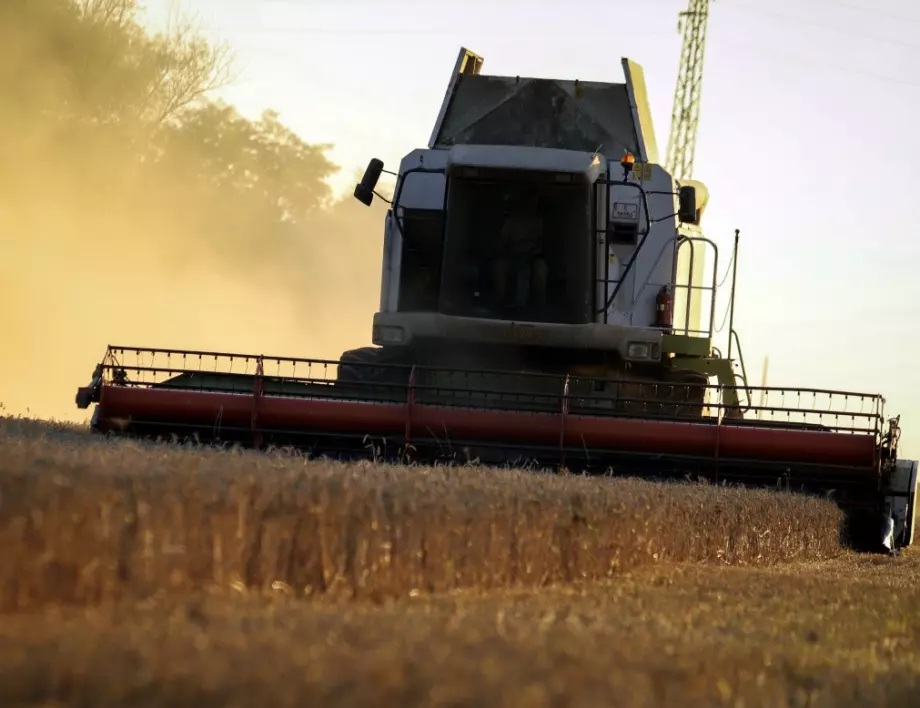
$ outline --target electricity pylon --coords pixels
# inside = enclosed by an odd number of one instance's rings
[[[701,97],[706,33],[710,0],[689,0],[687,10],[679,14],[678,31],[683,31],[683,43],[672,113],[672,118],[667,155],[666,167],[675,179],[679,181],[692,178]]]

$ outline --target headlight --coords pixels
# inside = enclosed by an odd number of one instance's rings
[[[627,359],[646,359],[650,358],[651,345],[649,343],[639,342],[630,342],[627,347]]]
[[[374,339],[381,344],[401,344],[404,340],[404,328],[396,326],[377,326]]]

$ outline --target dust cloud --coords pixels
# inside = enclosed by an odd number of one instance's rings
[[[6,413],[79,420],[85,415],[72,404],[77,387],[86,383],[108,344],[199,349],[332,358],[348,347],[369,343],[371,318],[377,304],[379,277],[379,224],[345,203],[320,220],[321,230],[305,226],[302,242],[273,252],[267,248],[249,271],[217,242],[209,253],[196,244],[185,249],[182,242],[193,242],[197,235],[186,229],[180,215],[96,215],[73,204],[42,205],[40,197],[20,198],[16,211],[0,216],[2,263],[0,279],[5,306],[0,313],[4,344],[0,349],[0,400]]]
[[[272,113],[255,123],[241,118],[232,108],[202,100],[217,54],[183,36],[146,38],[133,20],[136,5],[128,0],[11,0],[0,12],[0,291],[5,306],[0,311],[0,413],[82,421],[88,415],[74,406],[75,389],[86,384],[108,345],[184,348],[332,358],[348,348],[370,343],[371,318],[378,304],[384,204],[369,209],[349,197],[334,200],[325,181],[337,168],[326,160],[324,146],[310,146],[285,128]],[[189,56],[201,61],[199,76],[191,75]],[[200,91],[180,92],[195,80]]]

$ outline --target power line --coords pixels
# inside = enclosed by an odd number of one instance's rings
[[[764,53],[792,63],[809,65],[846,74],[863,76],[879,81],[909,87],[920,87],[920,82],[914,81],[877,73],[854,67],[850,67],[819,60],[810,56],[779,51],[773,48],[747,42],[741,42],[719,37],[711,37],[707,39],[707,44],[723,45],[734,48],[739,48],[749,54]],[[293,50],[275,46],[260,48],[260,52],[290,56]],[[321,32],[333,35],[364,34],[362,32],[330,30]],[[384,36],[390,36],[393,32],[386,30],[379,30],[372,33]],[[673,36],[669,33],[649,33],[641,36]],[[535,37],[540,35],[532,33],[523,32],[514,36]],[[296,32],[301,31],[295,28],[287,29],[279,28],[279,31]],[[437,34],[450,35],[450,31]]]
[[[279,26],[261,27],[230,25],[224,25],[223,29],[249,34],[304,34],[338,36],[379,36],[383,37],[410,36],[454,36],[458,33],[454,30],[375,28],[350,28],[346,29],[327,27],[303,26],[293,26],[283,27]],[[523,38],[552,37],[571,37],[584,38],[584,29],[573,29],[569,31],[561,31],[557,29],[549,28],[545,31],[523,30],[476,30],[476,35],[504,38],[515,37]],[[672,33],[663,31],[648,31],[632,32],[628,35],[630,39],[645,37],[671,37]]]
[[[812,57],[782,52],[759,45],[744,43],[719,38],[708,40],[711,44],[732,46],[740,48],[750,53],[756,53],[749,50],[755,50],[792,63],[806,64],[851,75],[859,75],[879,81],[915,88],[920,88],[920,82],[913,81],[876,73],[853,67],[848,67],[837,64],[816,60]]]
[[[771,47],[714,36],[707,39],[707,43],[738,48],[750,54],[764,53],[794,64],[802,64],[850,75],[856,75],[896,85],[914,88],[920,87],[919,82],[825,61],[810,56],[781,51]],[[449,36],[455,33],[448,30],[433,31],[426,29],[366,28],[300,27],[275,27],[230,26],[226,28],[252,35],[265,33],[306,34],[337,36],[362,35],[387,36],[416,35]],[[754,12],[830,29],[836,32],[913,49],[920,49],[918,44],[902,43],[871,35],[862,35],[821,23],[797,18],[787,14],[749,5],[738,0],[734,0],[730,5]],[[539,37],[545,34],[531,30],[497,30],[478,33],[486,36],[507,37]],[[646,31],[630,37],[671,37],[672,33],[663,31]],[[546,35],[561,36],[583,36],[582,31],[562,32],[547,30]],[[260,51],[280,52],[286,55],[291,53],[277,47],[260,49]],[[850,7],[854,9],[865,9],[843,3],[832,3],[840,7]]]
[[[755,5],[753,5],[735,0],[727,6],[736,9],[740,9],[793,22],[798,25],[808,25],[851,37],[878,42],[903,48],[920,50],[920,44],[901,41],[882,36],[850,31],[837,26],[814,20],[798,15],[792,15]]]
[[[829,4],[838,7],[865,14],[870,14],[874,16],[887,17],[902,22],[906,22],[920,25],[920,15],[908,15],[874,8],[842,2],[829,0]]]
[[[450,30],[442,30],[402,28],[382,28],[378,27],[360,28],[323,27],[317,26],[284,26],[254,27],[250,25],[224,25],[225,29],[249,33],[309,34],[337,36],[361,35],[380,36],[449,36],[456,33]],[[898,40],[885,36],[857,32],[799,15],[793,15],[739,0],[733,0],[729,7],[788,21],[801,25],[808,25],[852,37],[910,49],[920,49],[920,44]],[[583,36],[583,29],[574,29],[568,32],[550,28],[544,32],[530,30],[476,30],[477,35],[501,37]],[[885,12],[843,2],[828,1],[831,5],[861,13],[886,16],[903,21],[920,24],[920,17],[910,17],[896,13]],[[640,33],[630,33],[630,37],[672,36],[665,31],[644,31]],[[691,0],[692,5],[700,0]],[[690,16],[693,12],[681,14]]]

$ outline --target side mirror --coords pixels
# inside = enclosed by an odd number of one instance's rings
[[[697,196],[695,187],[687,185],[680,188],[678,193],[679,205],[678,217],[681,223],[698,224]]]
[[[357,184],[354,193],[354,197],[359,201],[367,206],[371,205],[374,195],[374,191],[385,164],[380,159],[374,158],[370,160],[360,183]]]

